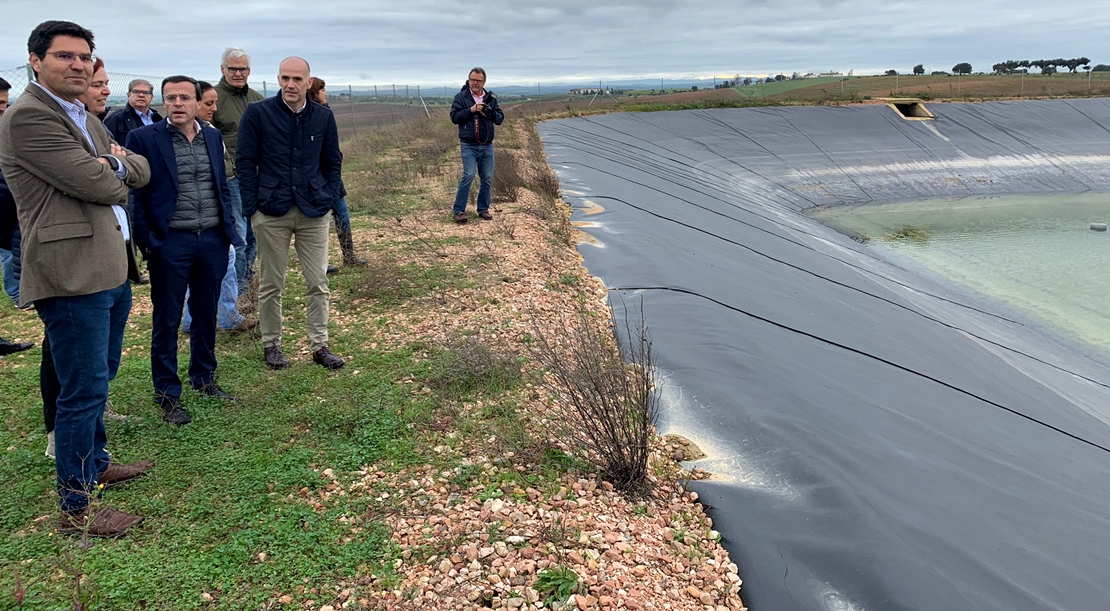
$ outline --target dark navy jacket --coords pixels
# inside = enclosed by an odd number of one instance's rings
[[[239,181],[244,217],[260,212],[269,216],[284,216],[296,205],[308,218],[319,218],[332,210],[341,191],[342,155],[340,151],[336,121],[331,110],[313,101],[307,101],[301,112],[294,114],[279,95],[249,105],[240,121],[236,154],[236,171]]]
[[[146,186],[131,191],[134,202],[134,211],[132,221],[133,242],[145,253],[162,246],[166,238],[175,212],[179,186],[178,181],[176,156],[174,150],[172,137],[167,128],[167,121],[163,120],[150,126],[143,126],[129,133],[126,145],[127,149],[146,158],[150,165],[151,177]],[[212,170],[212,176],[221,205],[224,233],[231,244],[241,247],[244,243],[235,230],[231,206],[231,198],[226,178],[222,137],[220,131],[210,126],[203,127],[203,134]]]
[[[103,119],[103,123],[109,134],[117,143],[124,143],[130,131],[145,126],[140,118],[129,104],[123,107],[123,108],[108,115],[106,119]],[[151,117],[155,124],[164,118],[151,106]]]
[[[494,94],[489,91],[485,92],[484,102],[485,106],[483,113],[474,113],[469,110],[476,103],[468,87],[464,85],[462,89],[454,98],[451,110],[451,121],[459,126],[459,137],[462,142],[474,144],[487,144],[492,143],[494,139],[495,125],[501,125],[504,120],[504,115]]]

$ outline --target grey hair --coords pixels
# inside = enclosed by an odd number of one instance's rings
[[[242,58],[246,58],[249,68],[250,64],[250,57],[242,48],[231,47],[226,48],[221,57],[221,67],[227,67],[229,60]]]
[[[134,89],[135,85],[140,84],[144,84],[151,88],[153,92],[153,86],[147,79],[137,78],[130,81],[127,88],[128,94]]]

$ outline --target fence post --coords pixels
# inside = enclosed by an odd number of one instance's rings
[[[396,90],[396,85],[394,84],[392,85],[393,91],[393,98],[390,105],[391,117],[392,123],[396,125],[396,120],[394,112],[394,107],[396,104],[396,99],[397,95]]]
[[[379,127],[381,126],[381,119],[380,106],[378,98],[378,90],[377,85],[374,85],[374,113],[376,117],[376,122]]]
[[[355,110],[353,96],[353,89],[351,85],[348,85],[351,114],[353,137],[357,137],[357,126],[355,118]]]
[[[264,98],[269,96],[268,95],[267,89],[267,85],[266,81],[263,81],[262,86],[263,84],[263,92]]]

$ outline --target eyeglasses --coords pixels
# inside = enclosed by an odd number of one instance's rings
[[[77,53],[65,51],[53,52],[48,51],[44,54],[52,55],[61,62],[68,63],[72,63],[78,59],[83,63],[91,64],[95,63],[97,56],[90,53]]]
[[[147,96],[152,96],[152,90],[134,90],[134,89],[129,92],[134,95]]]
[[[485,79],[469,79],[469,82],[474,83],[484,83],[485,81]]]
[[[185,103],[189,102],[195,99],[193,96],[186,94],[171,94],[163,97],[163,101],[166,103],[172,104],[178,101]]]
[[[231,73],[250,73],[250,67],[238,67],[224,66],[224,69]]]

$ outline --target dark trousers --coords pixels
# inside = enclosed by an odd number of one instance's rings
[[[189,308],[191,313],[189,378],[194,389],[212,383],[217,365],[215,354],[215,341],[220,285],[228,265],[229,242],[221,227],[198,232],[171,230],[162,246],[151,250],[148,263],[153,309],[151,356],[152,376],[156,400],[180,397],[182,386],[178,375],[177,340],[187,288],[189,290]]]
[[[55,427],[57,485],[62,509],[66,511],[81,511],[88,503],[89,496],[96,494],[95,483],[100,472],[108,467],[109,457],[105,449],[106,439],[103,417],[110,379],[118,372],[124,332],[131,305],[131,285],[126,282],[120,287],[83,296],[47,298],[35,301],[37,313],[45,325],[60,386]]]
[[[61,391],[61,387],[54,361],[49,336],[45,335],[42,342],[42,357],[40,365],[40,391],[43,403],[43,411],[45,428],[47,433],[54,431],[55,427],[57,410],[57,401]]]

